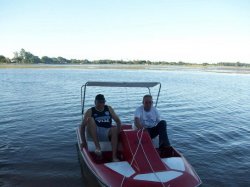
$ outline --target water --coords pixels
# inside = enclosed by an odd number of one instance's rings
[[[81,120],[80,86],[89,80],[116,81],[158,81],[162,83],[162,89],[158,106],[163,118],[167,120],[169,137],[173,146],[183,153],[203,181],[203,186],[250,186],[250,89],[250,75],[244,74],[213,73],[194,71],[127,70],[100,70],[66,69],[0,69],[0,185],[5,187],[14,186],[22,187],[39,186],[63,187],[70,186],[80,187],[95,186],[93,179],[85,170],[81,170],[77,152],[75,128]],[[131,122],[134,108],[141,104],[141,100],[145,90],[131,90],[111,89],[106,92],[99,88],[98,92],[103,92],[108,100],[108,104],[112,105],[123,122]],[[88,89],[88,102],[86,107],[91,106],[96,93]]]

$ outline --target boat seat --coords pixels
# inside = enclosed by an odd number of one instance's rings
[[[112,150],[111,143],[108,141],[101,141],[100,143],[99,141],[101,148],[101,150],[104,151],[111,151]],[[87,141],[88,147],[88,151],[92,152],[95,151],[96,147],[95,149],[95,145],[93,141]]]
[[[85,132],[85,136],[87,141],[88,149],[89,152],[91,152],[95,151],[96,148],[92,138],[87,132]],[[110,141],[99,141],[101,148],[102,151],[111,151],[112,149]]]
[[[155,148],[159,148],[159,136],[154,137],[156,138],[151,139],[153,144]]]
[[[95,149],[95,145],[92,138],[87,132],[86,130],[85,135],[86,138],[87,136],[87,141],[88,149],[90,152],[95,151],[96,147]],[[101,150],[104,151],[112,151],[112,149],[110,141],[100,141],[99,144],[100,142]],[[132,129],[132,125],[126,124],[122,124],[121,126],[121,130],[130,129]]]

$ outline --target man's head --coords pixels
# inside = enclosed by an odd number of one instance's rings
[[[150,111],[151,108],[153,103],[153,99],[151,95],[144,95],[143,99],[143,103],[142,101],[144,108],[145,111]]]
[[[95,100],[95,104],[105,104],[106,101],[104,95],[100,94],[98,94],[97,96],[96,94]]]

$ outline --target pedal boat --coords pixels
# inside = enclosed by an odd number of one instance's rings
[[[201,185],[201,180],[193,168],[184,157],[181,153],[176,150],[173,146],[164,148],[160,150],[158,147],[158,139],[156,138],[152,140],[146,130],[135,130],[131,124],[123,124],[119,136],[118,157],[121,161],[117,162],[112,162],[112,155],[110,142],[100,142],[102,150],[102,157],[98,156],[94,153],[95,147],[93,141],[89,139],[85,133],[81,136],[79,126],[76,130],[79,152],[85,164],[98,181],[101,186],[118,187],[195,187]],[[82,114],[83,112],[86,88],[88,86],[101,86],[124,87],[144,87],[149,89],[154,86],[159,85],[158,97],[160,90],[160,83],[156,82],[108,82],[88,82],[81,87],[84,88],[84,95],[82,91]]]

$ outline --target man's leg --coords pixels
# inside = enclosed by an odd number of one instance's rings
[[[97,150],[101,150],[101,149],[97,135],[97,127],[95,122],[93,118],[89,118],[87,122],[87,126],[88,132],[91,136],[93,140]]]
[[[159,147],[164,146],[170,146],[170,144],[167,133],[167,124],[165,120],[161,120],[156,126],[159,136]]]
[[[118,138],[118,132],[117,127],[113,126],[115,127],[111,127],[109,133],[109,137],[111,137],[112,154],[112,157],[114,161],[117,160],[117,154]]]
[[[155,126],[156,127],[148,128],[147,127],[147,131],[148,131],[151,138],[152,139],[159,135],[158,130],[159,129]]]

